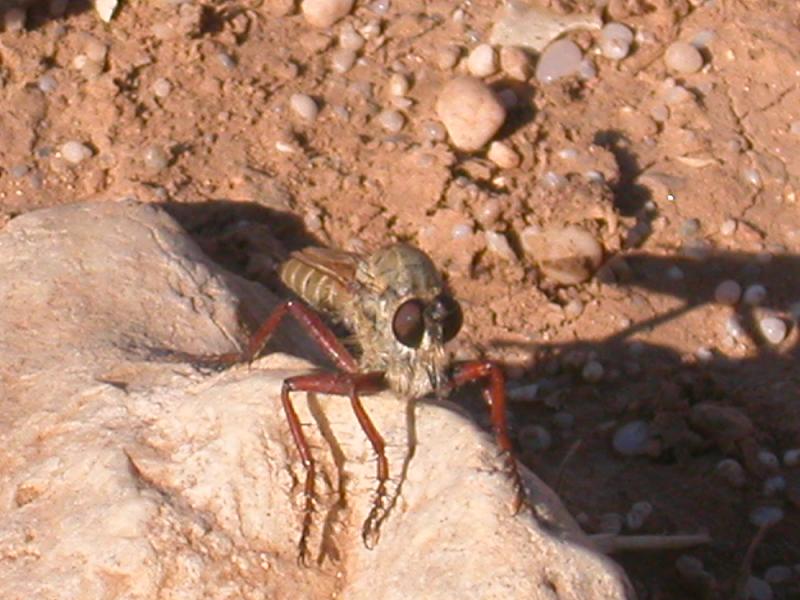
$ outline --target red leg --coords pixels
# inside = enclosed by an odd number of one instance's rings
[[[502,370],[497,364],[489,361],[470,361],[457,366],[451,379],[451,384],[453,388],[481,379],[488,379],[488,384],[482,389],[482,395],[490,410],[490,417],[494,433],[498,444],[507,457],[508,465],[515,489],[515,496],[513,502],[513,510],[515,514],[519,511],[523,502],[523,487],[514,456],[508,430],[506,408],[505,382]]]
[[[357,372],[358,364],[356,360],[315,312],[302,302],[295,300],[289,300],[279,305],[248,340],[247,348],[240,352],[232,352],[209,357],[199,357],[203,363],[226,366],[241,362],[249,362],[255,359],[263,349],[271,336],[287,314],[291,314],[300,325],[307,331],[339,369],[351,373]]]
[[[368,536],[376,535],[383,511],[383,501],[386,494],[386,482],[388,478],[388,464],[384,450],[384,442],[362,405],[358,396],[359,392],[370,393],[378,391],[384,387],[383,373],[319,373],[293,377],[284,381],[281,394],[282,403],[290,428],[291,433],[306,472],[304,487],[304,511],[299,548],[299,561],[306,565],[308,561],[308,541],[314,507],[315,483],[315,466],[308,443],[302,431],[302,426],[290,398],[290,393],[296,391],[314,392],[349,396],[353,409],[360,424],[377,455],[377,465],[378,487],[371,511],[364,526],[363,533],[364,543],[369,546]]]

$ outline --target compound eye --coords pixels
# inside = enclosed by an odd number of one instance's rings
[[[441,315],[439,318],[442,328],[443,341],[446,342],[454,338],[460,330],[463,323],[463,315],[459,303],[451,297],[447,296],[440,296],[437,300],[439,310],[437,312]]]
[[[425,326],[423,314],[424,306],[420,300],[412,299],[405,302],[399,307],[395,313],[392,324],[393,332],[395,337],[399,342],[408,347],[418,347],[422,340],[425,330]]]

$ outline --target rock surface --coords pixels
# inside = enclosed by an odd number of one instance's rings
[[[0,598],[324,598],[631,598],[628,582],[615,564],[596,553],[550,490],[526,472],[533,512],[509,514],[510,488],[499,466],[493,442],[450,405],[417,404],[413,412],[389,393],[371,397],[364,403],[387,441],[394,492],[405,468],[403,489],[374,550],[365,549],[359,534],[374,488],[374,459],[345,398],[297,396],[295,403],[319,465],[317,510],[311,539],[316,565],[306,569],[295,564],[303,472],[280,408],[279,387],[285,376],[310,369],[307,362],[277,352],[221,373],[210,373],[165,356],[164,348],[205,355],[232,350],[243,336],[236,317],[237,298],[261,314],[275,301],[263,288],[229,275],[211,263],[171,218],[153,206],[129,202],[74,205],[27,214],[12,221],[0,234],[0,494],[4,518],[0,524]],[[276,341],[297,348],[292,335]]]

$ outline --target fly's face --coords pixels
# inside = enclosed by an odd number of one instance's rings
[[[389,386],[403,397],[418,397],[432,392],[443,393],[447,380],[448,359],[444,347],[461,329],[462,317],[460,306],[444,288],[440,275],[426,254],[415,248],[400,243],[383,249],[370,256],[359,271],[365,292],[359,303],[367,325],[356,332],[363,345],[365,366],[385,371]]]

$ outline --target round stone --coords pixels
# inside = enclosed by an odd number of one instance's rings
[[[503,46],[500,51],[500,62],[503,72],[511,78],[518,81],[526,81],[530,77],[531,67],[530,60],[526,52],[520,48],[516,47],[507,47]]]
[[[467,76],[455,77],[442,88],[436,103],[436,112],[446,129],[454,145],[461,150],[474,151],[484,146],[495,134],[505,121],[506,111],[489,87],[479,79]]]
[[[487,154],[487,158],[501,168],[506,169],[514,168],[518,166],[520,162],[519,156],[513,148],[503,142],[495,141],[490,144]]]
[[[496,72],[497,68],[497,61],[494,49],[488,44],[480,44],[472,50],[469,55],[467,63],[469,72],[476,77],[486,77]]]
[[[559,79],[576,74],[581,66],[582,56],[580,48],[573,42],[569,40],[558,40],[547,47],[540,57],[535,72],[536,79],[542,83],[551,83]]]
[[[736,281],[730,280],[725,280],[716,287],[714,294],[715,299],[718,303],[728,305],[735,305],[739,300],[741,296],[741,286]]]
[[[768,343],[775,345],[780,344],[785,338],[787,334],[787,327],[785,322],[780,318],[772,316],[767,316],[760,319],[758,323],[760,331]]]
[[[294,113],[302,119],[308,121],[314,121],[318,114],[319,110],[317,105],[313,98],[305,94],[299,93],[291,95],[289,102],[291,108]]]
[[[703,57],[696,47],[688,43],[680,41],[675,41],[667,49],[664,56],[664,60],[667,67],[676,72],[683,74],[690,74],[695,73],[701,69],[703,65]]]
[[[66,161],[72,164],[78,164],[92,156],[93,152],[88,146],[78,141],[68,141],[62,145],[60,149],[61,155]]]
[[[637,420],[622,426],[615,432],[612,443],[615,450],[620,454],[624,456],[634,456],[644,454],[647,450],[650,437],[649,425],[645,421]]]
[[[165,98],[171,93],[172,89],[172,85],[168,79],[164,78],[159,78],[154,81],[152,87],[153,93],[160,98]]]
[[[391,133],[397,133],[402,129],[405,123],[405,119],[400,112],[393,110],[383,110],[376,118],[378,123],[380,124],[382,128]]]
[[[354,0],[303,0],[301,6],[302,13],[308,23],[315,27],[326,28],[332,25],[350,12],[354,4]]]

